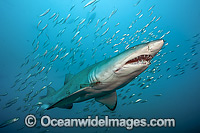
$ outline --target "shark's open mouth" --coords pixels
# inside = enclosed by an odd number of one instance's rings
[[[154,58],[150,55],[141,55],[137,57],[126,62],[125,65],[130,64],[149,64],[151,59]]]
[[[137,57],[127,61],[123,66],[130,65],[128,64],[132,65],[136,65],[138,64],[149,65],[150,63],[150,61],[153,57],[150,55],[141,55]],[[121,67],[116,70],[114,71],[117,72],[123,67]]]

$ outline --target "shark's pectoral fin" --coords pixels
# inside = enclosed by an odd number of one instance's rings
[[[43,96],[42,95],[39,99],[41,100],[45,98],[47,98],[56,93],[56,90],[54,88],[50,87],[48,87],[47,90],[47,95]]]
[[[53,103],[49,102],[52,101],[50,99],[52,98],[52,94],[53,96],[56,92],[57,91],[53,88],[51,87],[48,87],[47,90],[47,95],[39,97],[39,102],[43,103],[42,104],[42,108],[44,109],[46,109]]]
[[[109,110],[110,109],[112,111],[114,111],[117,105],[117,97],[116,92],[116,91],[109,94],[102,97],[95,98],[95,100],[107,106]]]
[[[64,85],[69,82],[70,78],[71,80],[73,76],[72,74],[66,74],[65,77]]]
[[[52,95],[56,93],[56,90],[54,88],[50,87],[48,87],[47,90],[47,95]]]

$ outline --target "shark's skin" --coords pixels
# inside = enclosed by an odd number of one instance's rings
[[[138,45],[128,49],[114,57],[107,59],[88,67],[77,74],[73,76],[69,74],[66,76],[65,85],[57,91],[52,88],[48,88],[47,92],[47,96],[40,99],[40,103],[42,104],[42,108],[47,109],[55,108],[55,107],[71,109],[73,103],[81,102],[93,98],[97,101],[107,106],[111,110],[115,110],[117,103],[117,99],[116,90],[121,88],[128,84],[131,81],[140,74],[147,69],[150,64],[150,60],[157,54],[164,44],[164,40],[156,40],[151,42],[143,44]],[[144,54],[146,56],[140,56]],[[138,59],[140,60],[138,63]],[[141,61],[146,60],[148,61]]]

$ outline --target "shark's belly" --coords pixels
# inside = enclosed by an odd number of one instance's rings
[[[88,87],[90,88],[85,89],[82,95],[80,94],[74,102],[82,102],[90,99],[95,98],[101,97],[109,94],[117,90],[118,89],[122,88],[128,84],[132,79],[132,78],[127,80],[123,79],[119,79],[116,83],[116,81],[112,83],[105,83],[105,84],[93,87]]]

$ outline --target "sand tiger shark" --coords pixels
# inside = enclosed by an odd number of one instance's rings
[[[160,39],[146,43],[137,45],[128,49],[121,53],[111,58],[106,59],[102,61],[92,65],[86,68],[75,75],[70,74],[66,74],[64,84],[64,86],[57,91],[51,87],[47,87],[47,95],[40,97],[39,101],[42,108],[48,110],[56,107],[60,108],[71,109],[74,103],[82,102],[94,98],[98,102],[102,103],[109,109],[113,111],[117,105],[117,97],[116,90],[117,90],[125,86],[141,73],[147,69],[150,64],[150,60],[158,53],[164,44],[164,40]]]

